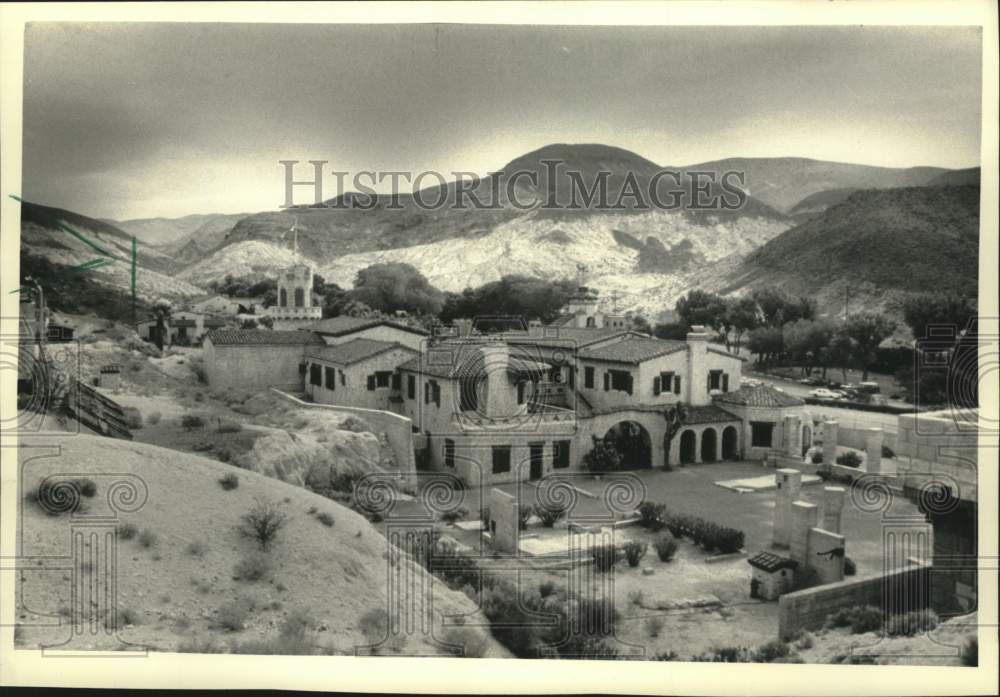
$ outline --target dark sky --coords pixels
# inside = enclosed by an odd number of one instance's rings
[[[934,165],[964,168],[979,165],[981,36],[977,28],[563,27],[424,25],[72,24],[30,24],[25,39],[23,197],[96,217],[126,218],[275,209],[284,200],[281,159],[330,160],[329,169],[489,172],[527,151],[555,142],[603,143],[630,149],[662,165],[681,165],[734,156],[796,156],[890,166]]]

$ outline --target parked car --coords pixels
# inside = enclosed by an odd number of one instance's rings
[[[741,386],[751,386],[753,387],[758,386],[763,383],[758,379],[743,377],[741,377],[740,382]]]
[[[861,382],[858,386],[858,390],[870,394],[880,394],[880,385],[876,382]]]
[[[837,399],[839,394],[825,388],[818,388],[810,392],[810,395],[815,398],[822,399]]]

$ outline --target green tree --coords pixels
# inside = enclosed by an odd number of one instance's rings
[[[758,315],[756,302],[750,297],[726,298],[725,323],[727,327],[727,339],[730,331],[734,334],[732,344],[727,343],[727,349],[733,348],[738,355],[741,349],[743,337],[749,331],[758,326]]]
[[[929,325],[950,325],[956,327],[956,336],[968,327],[977,314],[977,304],[975,299],[951,293],[922,293],[907,297],[902,303],[903,318],[917,340],[927,337],[927,329]]]
[[[685,340],[687,334],[690,330],[689,326],[682,322],[676,323],[659,323],[655,325],[652,333],[657,338],[667,340]]]
[[[824,376],[828,358],[827,348],[836,331],[836,327],[832,322],[825,320],[800,319],[784,325],[783,330],[783,341],[786,351],[790,354],[791,358],[801,365],[804,375],[811,375],[814,368],[818,366],[823,368]]]
[[[378,263],[358,271],[350,296],[352,300],[363,303],[374,310],[389,312],[400,310],[409,312],[435,314],[441,311],[444,301],[444,294],[429,283],[425,277],[413,265],[402,263]]]
[[[879,313],[864,313],[850,317],[845,323],[844,332],[854,341],[855,357],[863,370],[862,381],[868,381],[869,367],[877,361],[877,352],[879,344],[891,335],[896,327],[896,322]]]
[[[592,450],[584,455],[583,460],[584,464],[591,473],[600,474],[616,470],[621,466],[622,460],[621,454],[613,442],[596,436],[592,436]]]
[[[783,332],[780,326],[761,326],[749,332],[747,344],[750,351],[758,356],[758,363],[765,368],[772,365],[780,359],[784,352]]]
[[[675,310],[679,318],[689,326],[702,325],[715,329],[724,328],[726,312],[726,302],[719,295],[698,289],[694,289],[678,300],[675,306]]]

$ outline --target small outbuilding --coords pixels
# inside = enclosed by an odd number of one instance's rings
[[[771,600],[777,599],[780,595],[791,590],[794,583],[794,575],[799,563],[790,558],[770,552],[762,551],[747,560],[752,568],[750,595],[756,598]]]

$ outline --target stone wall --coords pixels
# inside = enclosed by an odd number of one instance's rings
[[[272,387],[272,391],[302,408],[326,410],[341,414],[354,415],[366,421],[378,430],[384,432],[395,457],[399,472],[408,486],[416,485],[416,470],[412,431],[412,422],[406,417],[386,411],[311,403],[300,400]]]
[[[869,605],[894,613],[926,608],[929,603],[929,567],[925,565],[916,565],[872,578],[846,580],[782,595],[779,599],[779,637],[786,642],[801,630],[815,630],[823,627],[828,616],[842,608],[861,607]]]

